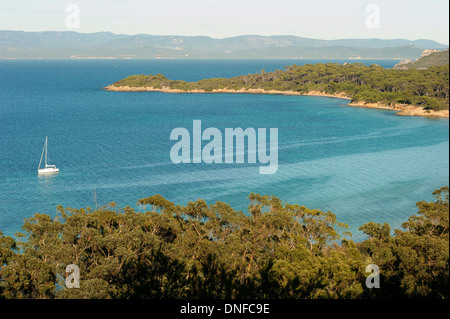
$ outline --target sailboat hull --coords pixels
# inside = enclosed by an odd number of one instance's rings
[[[57,168],[44,168],[42,169],[38,169],[38,173],[39,175],[44,174],[52,174],[59,173],[59,169]]]

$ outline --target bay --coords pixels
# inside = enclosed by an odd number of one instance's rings
[[[368,221],[385,222],[396,228],[417,210],[414,203],[421,200],[431,200],[433,190],[449,183],[449,120],[397,116],[391,111],[345,107],[346,100],[322,97],[233,94],[170,94],[155,92],[107,92],[100,88],[132,74],[165,74],[168,78],[192,81],[214,77],[228,77],[257,72],[264,68],[267,72],[294,64],[333,62],[342,63],[356,61],[334,60],[329,61],[317,60],[1,60],[0,65],[0,231],[11,236],[20,229],[24,219],[40,212],[55,216],[57,205],[76,208],[101,206],[113,201],[121,207],[129,205],[139,210],[136,203],[139,198],[160,194],[179,205],[202,198],[209,203],[224,201],[237,210],[246,211],[250,192],[277,196],[286,201],[335,213],[339,221],[347,223],[356,240],[364,238],[357,228]],[[170,160],[170,132],[178,126],[192,130],[192,120],[202,120],[202,127],[216,127],[223,130],[228,127],[279,128],[279,168],[275,175],[259,175],[258,164],[173,164]],[[49,160],[61,170],[58,175],[38,177],[37,170],[45,136],[49,138]],[[391,68],[399,60],[357,60],[365,64],[376,63]]]

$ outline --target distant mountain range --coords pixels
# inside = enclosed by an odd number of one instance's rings
[[[90,57],[105,58],[350,58],[385,58],[416,59],[420,57],[424,49],[445,49],[449,47],[434,41],[425,39],[412,41],[404,39],[349,39],[327,40],[312,39],[293,36],[270,36],[246,35],[221,39],[216,39],[205,36],[163,36],[144,34],[133,35],[115,34],[109,32],[83,33],[68,31],[25,32],[21,31],[0,31],[0,58],[86,58]]]

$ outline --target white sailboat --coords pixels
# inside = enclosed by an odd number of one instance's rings
[[[60,171],[59,170],[55,165],[51,165],[47,163],[48,161],[48,154],[47,145],[48,137],[46,137],[43,150],[41,156],[38,169],[38,174],[48,174],[57,173]],[[41,163],[45,152],[45,164],[44,168],[41,168]]]

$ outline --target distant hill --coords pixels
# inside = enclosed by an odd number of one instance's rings
[[[294,36],[270,36],[246,35],[221,39],[216,39],[205,36],[162,36],[146,34],[131,35],[115,34],[109,32],[87,33],[81,33],[70,31],[25,32],[21,31],[0,31],[0,58],[80,58],[93,57],[134,58],[347,58],[351,57],[362,58],[407,58],[414,59],[418,58],[424,49],[444,49],[448,46],[429,40],[417,40],[413,41],[402,39],[351,39],[323,40],[306,38]]]
[[[412,61],[402,61],[393,67],[396,69],[424,69],[428,68],[432,66],[447,65],[449,64],[449,49],[441,51],[437,51],[425,50],[422,55],[418,60]]]

